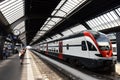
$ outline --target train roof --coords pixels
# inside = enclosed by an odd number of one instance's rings
[[[47,41],[39,44],[43,44],[47,42],[47,43],[49,43],[57,41],[64,40],[77,37],[83,36],[85,35],[82,33],[87,32],[91,33],[96,39],[100,34],[101,33],[96,31],[90,30],[83,30],[83,31],[76,33],[75,33],[71,35],[67,36],[54,40],[48,42]]]

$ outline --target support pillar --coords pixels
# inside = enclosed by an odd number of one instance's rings
[[[0,60],[3,58],[2,55],[4,44],[5,40],[3,36],[0,35]]]
[[[120,63],[120,32],[117,32],[116,35],[116,39],[117,51],[117,59]]]

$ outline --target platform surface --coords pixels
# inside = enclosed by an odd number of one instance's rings
[[[12,55],[11,57],[7,57],[9,58],[5,60],[0,60],[0,80],[21,80],[21,76],[23,76],[21,74],[23,73],[21,73],[23,69],[23,66],[20,65],[19,60],[18,54],[14,54],[16,55]]]
[[[27,50],[25,55],[23,65],[20,64],[19,58],[18,54],[15,54],[9,57],[7,58],[9,59],[1,60],[0,61],[0,80],[37,80],[34,78],[38,78],[36,79],[39,80],[43,77],[41,77],[40,74],[37,69],[36,65],[33,60],[30,54],[30,52],[31,51]],[[38,75],[40,76],[36,76],[33,75],[33,71],[34,69],[34,73]],[[35,64],[34,65],[34,66],[31,65]]]
[[[28,50],[27,50],[25,55],[23,65],[20,64],[19,58],[18,54],[15,54],[9,57],[7,58],[9,59],[4,60],[0,60],[0,80],[44,80],[41,78],[45,78],[42,76],[42,73],[40,73],[37,66],[36,67],[36,63],[33,58],[31,54],[33,54]],[[116,67],[116,74],[117,72],[120,76],[120,62],[117,62]],[[43,79],[46,80],[50,80],[48,79]]]

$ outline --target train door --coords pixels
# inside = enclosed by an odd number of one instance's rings
[[[59,59],[63,59],[63,42],[61,41],[59,41],[59,52],[58,57]]]
[[[82,42],[81,40],[81,56],[85,58],[89,58],[89,53],[87,45],[85,38]]]

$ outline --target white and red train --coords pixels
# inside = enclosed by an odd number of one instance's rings
[[[40,46],[40,51],[45,54],[48,55],[53,56],[62,60],[76,64],[80,64],[88,68],[93,69],[101,68],[102,69],[109,69],[114,68],[115,63],[114,62],[112,55],[113,55],[112,52],[112,45],[110,41],[104,33],[103,35],[103,33],[90,30],[84,30],[86,31],[82,31],[76,34],[65,37],[55,40],[47,42],[41,43]]]

